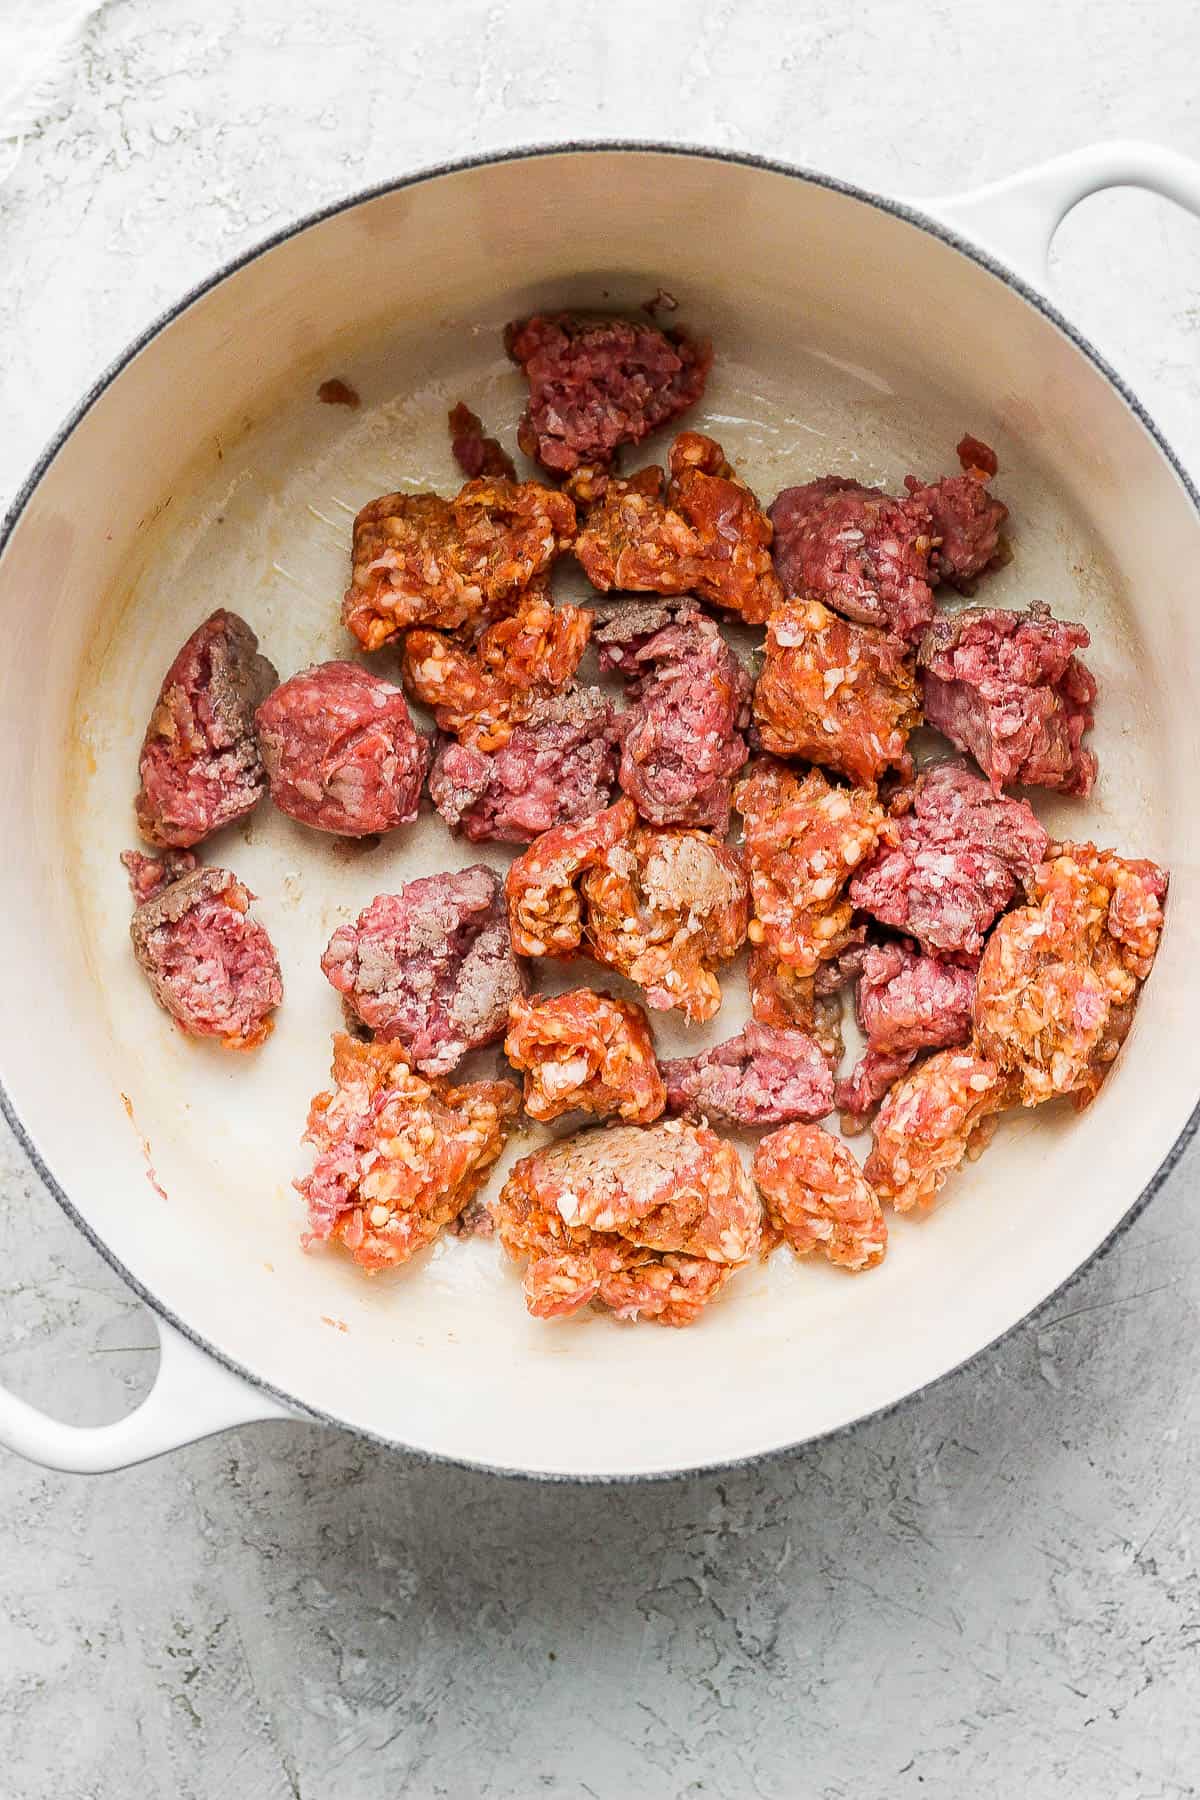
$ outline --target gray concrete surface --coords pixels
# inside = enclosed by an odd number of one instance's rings
[[[300,1424],[248,1429],[122,1476],[74,1481],[0,1457],[0,1794],[8,1800],[375,1800],[375,1796],[662,1796],[1178,1800],[1200,1780],[1200,1602],[1194,1557],[1198,1490],[1196,1156],[1115,1249],[1044,1316],[914,1406],[832,1443],[748,1471],[629,1490],[542,1488],[430,1467]],[[0,0],[0,98],[19,49],[61,27],[67,48],[48,81],[0,118],[0,500],[89,379],[154,312],[219,263],[302,210],[420,163],[489,146],[583,134],[658,135],[775,153],[914,196],[959,187],[1102,135],[1143,134],[1200,156],[1196,12],[1185,0],[841,5],[712,0],[592,7],[453,0],[431,9],[380,1],[120,0],[86,9],[68,0]],[[86,1422],[118,1416],[151,1379],[151,1324],[5,1142],[0,1170],[0,1379],[62,1416]],[[1194,467],[1200,467],[1200,227],[1158,201],[1122,193],[1086,204],[1059,233],[1054,271],[1061,300],[1125,365]]]

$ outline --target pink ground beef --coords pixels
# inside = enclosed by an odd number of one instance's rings
[[[417,1069],[428,1075],[442,1075],[456,1067],[469,1050],[497,1041],[506,1031],[510,1003],[524,988],[522,971],[513,952],[499,877],[481,864],[453,873],[422,877],[403,885],[397,893],[378,895],[353,923],[336,930],[323,956],[321,968],[355,1015],[381,1038],[401,1043]]]
[[[928,769],[915,785],[911,810],[892,823],[893,842],[884,842],[850,882],[851,902],[883,923],[916,938],[926,950],[949,956],[978,954],[992,922],[1030,880],[1045,851],[1049,838],[1026,802],[995,796],[986,783],[961,765],[947,762]]]
[[[136,851],[124,852],[120,859],[128,875],[131,890],[136,904],[149,900],[171,883],[192,872],[198,867],[198,860],[192,852],[187,850],[167,850],[157,855],[149,855]]]
[[[449,411],[448,420],[452,453],[458,466],[468,480],[499,477],[515,482],[517,478],[514,462],[497,439],[486,435],[481,419],[461,400]]]
[[[227,1048],[252,1049],[261,1043],[271,1031],[271,1015],[282,999],[282,983],[276,954],[265,928],[248,914],[252,894],[233,876],[223,869],[204,867],[163,885],[135,909],[130,930],[135,955],[159,1003],[192,1035],[218,1038]]]
[[[1081,743],[1093,723],[1096,682],[1076,653],[1091,641],[1083,625],[1053,619],[1047,607],[1036,602],[1027,612],[974,608],[937,619],[922,641],[920,659],[926,721],[941,731],[960,749],[972,755],[998,792],[1013,784],[1042,786],[1084,798],[1090,793],[1097,774],[1096,756]]]
[[[849,1078],[837,1083],[837,1108],[861,1123],[921,1051],[968,1043],[972,1033],[977,961],[963,967],[923,954],[908,943],[869,946],[864,953],[856,1000],[857,1017],[867,1041],[865,1052]]]
[[[529,385],[529,401],[518,431],[519,447],[549,470],[567,473],[582,465],[608,466],[620,445],[640,443],[650,433],[672,421],[702,396],[712,359],[711,348],[678,330],[667,332],[643,321],[616,318],[593,319],[565,313],[549,316],[537,315],[509,325],[504,336],[509,356],[522,367]]]
[[[306,670],[280,685],[257,710],[256,722],[273,803],[302,824],[352,838],[385,832],[416,819],[430,750],[414,726],[402,690],[355,663],[332,662]]]
[[[833,1105],[833,1078],[823,1051],[807,1033],[750,1022],[738,1036],[699,1056],[669,1060],[661,1064],[669,1111],[690,1117],[746,1126],[777,1124],[797,1119],[814,1120],[827,1116]]]
[[[934,525],[928,506],[912,496],[894,500],[881,491],[835,475],[783,490],[768,511],[774,530],[773,556],[776,572],[787,594],[815,598],[856,623],[881,627],[912,643],[918,641],[934,615],[930,562]]]
[[[989,493],[985,485],[975,474],[967,473],[922,485],[914,475],[905,479],[910,499],[929,511],[936,541],[931,557],[932,577],[969,592],[975,580],[1001,557],[1000,534],[1008,515],[1008,508]]]
[[[279,680],[273,665],[258,653],[258,640],[249,625],[237,615],[222,609],[213,613],[185,642],[166,674],[143,741],[139,766],[141,785],[135,804],[139,831],[149,844],[186,848],[251,812],[265,792],[266,780],[254,729],[254,710]]]
[[[436,752],[430,775],[430,795],[443,818],[472,842],[491,840],[526,844],[553,826],[584,820],[610,805],[617,769],[617,732],[611,704],[598,688],[585,686],[535,702],[526,722],[514,726],[507,742],[491,753],[447,739]]]

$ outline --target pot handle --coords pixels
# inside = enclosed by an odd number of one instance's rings
[[[42,1466],[70,1473],[95,1473],[123,1469],[233,1427],[262,1420],[295,1418],[296,1414],[219,1363],[155,1315],[160,1345],[160,1364],[151,1390],[134,1412],[108,1425],[79,1427],[56,1420],[0,1388],[0,1444]]]
[[[1162,146],[1137,140],[1117,140],[1080,148],[1006,178],[961,194],[912,203],[915,210],[927,212],[967,235],[1040,289],[1047,285],[1049,249],[1056,230],[1071,209],[1089,195],[1112,187],[1132,186],[1154,191],[1200,217],[1200,163]]]

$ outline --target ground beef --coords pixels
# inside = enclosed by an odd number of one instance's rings
[[[1151,861],[1127,859],[1088,843],[1058,845],[1034,877],[1032,904],[1007,914],[989,940],[980,965],[976,1009],[977,1036],[982,1052],[1014,1078],[1022,1104],[1033,1106],[1060,1094],[1070,1094],[1081,1109],[1095,1096],[1130,1027],[1140,985],[1148,975],[1157,949],[1168,882],[1167,873]]]
[[[997,1115],[1014,1101],[1013,1085],[1000,1068],[971,1047],[938,1051],[890,1089],[875,1120],[873,1148],[862,1171],[880,1199],[902,1212],[931,1203],[945,1181],[965,1158],[980,1155],[993,1133]]]
[[[894,1081],[904,1073],[922,1050],[966,1044],[972,1036],[976,967],[951,964],[921,953],[907,943],[893,942],[864,950],[856,998],[857,1019],[866,1039],[866,1049],[849,1078],[837,1084],[837,1106],[854,1128],[858,1128]]]
[[[772,530],[754,495],[728,464],[718,442],[695,433],[683,433],[672,444],[668,459],[670,477],[663,497],[660,471],[643,471],[629,480],[589,481],[576,487],[577,498],[596,495],[576,541],[575,552],[593,586],[605,592],[615,589],[671,595],[694,594],[743,617],[747,623],[763,623],[783,596],[770,559]]]
[[[491,869],[478,864],[459,871],[418,878],[403,885],[397,893],[377,896],[352,925],[341,926],[333,935],[320,963],[324,973],[361,1021],[382,1038],[401,1042],[417,1070],[439,1076],[455,1068],[468,1051],[501,1039],[507,1027],[510,1004],[523,992],[523,975],[512,948],[500,880]]]
[[[273,1029],[271,1015],[282,999],[282,984],[277,956],[265,928],[249,915],[251,892],[228,871],[207,866],[168,882],[135,908],[130,929],[134,953],[160,1003],[190,1035],[218,1038],[228,1049],[250,1050],[261,1044]]]
[[[609,850],[629,837],[637,822],[636,808],[626,797],[585,821],[557,826],[541,835],[510,866],[505,883],[513,946],[519,954],[532,957],[570,957],[580,949],[583,935],[583,908],[578,886],[585,872],[603,860]]]
[[[747,961],[747,977],[754,1021],[784,1031],[799,1031],[815,1041],[832,1071],[840,1065],[844,1051],[840,986],[819,990],[817,978],[837,969],[838,961],[821,965],[816,974],[801,975],[793,966],[780,960],[763,944],[752,946]]]
[[[403,678],[410,697],[433,710],[441,730],[486,753],[504,744],[514,727],[524,721],[538,701],[563,689],[572,679],[586,648],[593,620],[587,610],[567,605],[555,609],[545,596],[525,596],[512,616],[488,626],[469,650],[442,633],[420,629],[409,631],[404,647]]]
[[[583,687],[534,702],[526,722],[514,727],[505,745],[490,753],[449,740],[442,743],[435,756],[429,779],[430,794],[442,818],[473,842],[489,840],[526,843],[558,825],[586,820],[610,804],[615,784],[618,754],[616,724],[611,703],[598,687]]]
[[[524,1106],[529,1115],[544,1122],[580,1108],[603,1119],[614,1115],[627,1123],[650,1124],[661,1115],[667,1098],[644,1011],[635,1003],[586,989],[556,995],[514,1000],[504,1050],[511,1063],[525,1073]]]
[[[525,1278],[526,1305],[535,1318],[567,1316],[593,1300],[622,1317],[678,1326],[690,1324],[731,1275],[757,1253],[761,1240],[761,1210],[735,1149],[706,1130],[674,1119],[647,1126],[623,1125],[587,1132],[533,1153],[516,1164],[493,1209],[501,1242],[510,1257],[529,1261]]]
[[[254,711],[279,678],[272,664],[258,653],[258,641],[252,629],[236,614],[218,609],[188,638],[165,675],[143,742],[139,765],[141,784],[136,801],[137,824],[144,839],[157,846],[188,847],[252,811],[265,792],[266,780],[254,731]]]
[[[583,875],[582,888],[586,910],[586,942],[594,957],[642,988],[651,1009],[680,1008],[691,1022],[714,1017],[722,1002],[716,967],[734,955],[745,938],[749,911],[748,882],[738,854],[704,831],[640,827],[612,846]]]
[[[850,883],[850,900],[885,924],[916,938],[927,949],[943,955],[977,955],[995,918],[1030,881],[1047,848],[1048,837],[1026,802],[995,796],[987,783],[960,765],[945,762],[928,769],[914,785],[910,811],[896,819],[893,842],[884,843]]]
[[[931,558],[931,576],[970,593],[977,578],[1001,559],[1000,532],[1009,514],[1006,506],[992,496],[974,473],[942,478],[931,484],[921,484],[915,476],[905,478],[910,499],[927,510],[932,520],[935,546]]]
[[[192,872],[199,866],[196,856],[189,850],[167,850],[158,855],[147,855],[138,851],[124,852],[120,859],[126,870],[135,902],[139,904],[153,897],[171,883]]]
[[[856,1272],[874,1267],[882,1261],[887,1249],[887,1229],[878,1198],[845,1143],[813,1123],[792,1123],[763,1138],[755,1153],[751,1171],[764,1203],[768,1228],[773,1228],[799,1257],[819,1251],[832,1263]]]
[[[833,1107],[833,1077],[818,1043],[801,1031],[777,1029],[752,1021],[735,1037],[698,1056],[670,1060],[662,1065],[670,1112],[743,1126],[772,1125],[795,1119],[813,1120],[825,1117]]]
[[[452,501],[430,493],[385,495],[364,507],[353,522],[352,583],[343,600],[343,621],[367,650],[375,650],[415,623],[452,631],[483,616],[511,610],[524,594],[541,586],[554,562],[575,538],[575,507],[568,496],[538,484],[493,478],[469,481]]]
[[[311,1103],[305,1140],[317,1150],[312,1172],[294,1184],[307,1203],[309,1228],[304,1243],[334,1239],[369,1273],[399,1265],[433,1241],[442,1228],[460,1215],[500,1153],[519,1106],[519,1091],[510,1082],[478,1082],[455,1087],[416,1075],[398,1042],[362,1043],[345,1034],[334,1035],[333,1089],[319,1093]]]
[[[1035,602],[1026,613],[973,607],[935,620],[920,649],[926,719],[960,748],[973,756],[998,793],[1010,784],[1043,786],[1086,798],[1094,785],[1097,769],[1095,753],[1082,747],[1082,738],[1092,727],[1097,683],[1074,652],[1090,643],[1084,626],[1052,619],[1048,608]]]
[[[910,643],[918,641],[934,614],[929,561],[934,529],[931,511],[920,499],[892,499],[881,491],[835,475],[783,490],[768,511],[774,530],[774,564],[785,593],[818,600],[857,623],[887,630]]]
[[[702,396],[712,359],[711,345],[693,340],[680,330],[665,332],[651,324],[622,318],[594,319],[566,313],[551,316],[537,315],[507,326],[505,348],[527,376],[530,398],[517,433],[521,449],[551,471],[568,473],[583,464],[607,467],[620,445],[640,443],[650,433],[674,420]]]
[[[873,850],[884,825],[884,813],[870,790],[833,788],[816,768],[803,777],[776,761],[763,758],[734,791],[734,806],[744,820],[745,853],[754,901],[754,916],[749,928],[750,941],[803,976],[814,976],[820,964],[836,957],[856,939],[852,906],[844,891],[852,873]]]
[[[911,1068],[919,1053],[910,1051],[891,1053],[868,1047],[856,1062],[850,1075],[838,1080],[835,1091],[836,1104],[840,1114],[842,1130],[848,1135],[854,1135],[862,1130],[887,1093]]]
[[[841,772],[860,785],[875,783],[888,768],[912,773],[906,740],[921,718],[913,662],[904,645],[891,633],[846,622],[816,600],[795,599],[778,609],[768,622],[764,663],[754,693],[754,715],[761,747],[774,755],[796,756]]]
[[[458,402],[449,412],[448,419],[452,453],[462,472],[469,480],[502,478],[512,482],[517,480],[516,470],[512,459],[496,438],[486,436],[481,419],[462,402]]]
[[[402,691],[357,664],[336,661],[307,670],[279,686],[257,710],[256,723],[273,802],[283,812],[307,825],[350,838],[389,831],[416,818],[430,749],[415,730]]]

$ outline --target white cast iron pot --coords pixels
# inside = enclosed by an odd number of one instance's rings
[[[570,146],[436,170],[365,196],[286,232],[191,296],[149,331],[85,399],[20,494],[0,540],[6,780],[0,877],[1,1061],[9,1119],[62,1205],[157,1314],[164,1357],[151,1397],[120,1424],[77,1430],[0,1394],[0,1440],[36,1460],[67,1470],[109,1470],[251,1419],[313,1416],[460,1462],[560,1477],[630,1478],[753,1457],[836,1430],[922,1390],[1021,1321],[1093,1256],[1161,1182],[1197,1122],[1193,1021],[1200,1006],[1195,781],[1200,752],[1197,494],[1134,398],[1039,293],[1053,229],[1080,197],[1119,182],[1156,189],[1200,213],[1200,170],[1165,151],[1131,143],[1082,152],[923,213],[804,172],[728,156],[650,147]],[[677,1334],[590,1317],[547,1328],[524,1317],[517,1275],[487,1242],[449,1243],[396,1277],[366,1282],[338,1255],[302,1255],[293,1176],[307,1099],[323,1084],[339,1006],[316,964],[333,924],[400,879],[475,859],[434,823],[358,857],[264,809],[207,848],[248,880],[282,956],[288,997],[272,1040],[245,1059],[185,1041],[156,1009],[127,951],[128,899],[117,855],[131,840],[137,745],[162,672],[184,635],[218,603],[245,613],[283,673],[349,648],[336,617],[353,510],[389,487],[454,486],[443,416],[460,396],[511,434],[522,386],[499,343],[504,321],[536,306],[638,306],[662,285],[718,347],[713,384],[700,416],[763,496],[833,467],[896,487],[906,472],[943,473],[963,429],[997,446],[1017,557],[987,588],[999,605],[1040,596],[1093,630],[1102,779],[1092,802],[1042,807],[1050,826],[1164,860],[1173,872],[1168,929],[1130,1041],[1097,1104],[1081,1119],[1058,1107],[1012,1119],[927,1219],[897,1221],[884,1268],[858,1279],[784,1258],[741,1275],[700,1326]],[[360,411],[321,406],[315,388],[331,375],[354,382]],[[685,1038],[658,1016],[659,1040],[670,1054]]]

